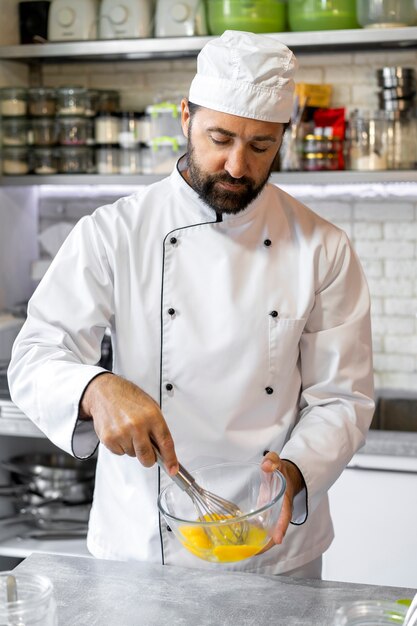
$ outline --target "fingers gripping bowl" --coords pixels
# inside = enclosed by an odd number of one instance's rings
[[[189,495],[173,482],[163,489],[158,498],[158,508],[176,537],[186,549],[199,558],[215,563],[240,561],[256,555],[268,544],[281,512],[286,485],[284,476],[278,471],[264,472],[258,464],[231,462],[203,467],[191,473],[201,486],[210,491],[237,504],[242,514],[236,517],[220,516],[212,522],[208,517],[199,517]]]

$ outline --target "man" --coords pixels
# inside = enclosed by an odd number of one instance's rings
[[[157,494],[169,478],[156,466],[153,444],[157,444],[169,473],[176,474],[178,459],[188,468],[229,460],[260,462],[266,472],[278,467],[288,479],[284,507],[268,551],[227,568],[257,572],[320,576],[321,556],[333,539],[326,492],[364,440],[373,412],[372,367],[368,292],[361,268],[345,234],[267,181],[292,109],[295,62],[292,52],[272,37],[229,31],[205,45],[198,58],[198,67],[188,99],[182,102],[182,129],[188,137],[188,153],[179,162],[171,176],[80,221],[63,246],[28,305],[28,319],[17,340],[9,370],[12,398],[57,446],[83,459],[91,455],[100,441],[94,501],[89,525],[88,548],[96,557],[143,560],[200,567],[214,567],[187,553],[173,537],[156,508]],[[103,332],[111,328],[114,355],[113,374],[97,368]]]

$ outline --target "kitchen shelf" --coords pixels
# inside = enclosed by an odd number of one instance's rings
[[[391,170],[389,171],[343,171],[301,172],[277,172],[272,174],[271,182],[278,185],[283,184],[308,185],[347,184],[402,183],[417,183],[417,170]],[[83,186],[109,185],[116,186],[133,186],[148,185],[165,178],[169,174],[153,175],[109,175],[87,174],[42,176],[38,175],[16,176],[0,176],[0,187],[14,187],[47,185],[60,186]]]
[[[0,529],[0,556],[4,557],[25,558],[33,553],[50,553],[66,555],[91,557],[91,554],[87,550],[85,538],[58,539],[49,540],[41,539],[26,538],[25,535],[29,530],[29,526],[22,524],[14,524],[9,534],[6,529]]]
[[[47,42],[43,44],[31,44],[0,46],[0,59],[18,61],[30,64],[42,63],[136,60],[143,60],[186,57],[195,57],[204,45],[213,37],[209,36],[199,37],[175,37],[61,42]],[[329,51],[352,50],[400,49],[417,47],[417,27],[406,27],[402,28],[334,30],[321,31],[270,33],[275,37],[287,45],[297,53],[328,53]]]

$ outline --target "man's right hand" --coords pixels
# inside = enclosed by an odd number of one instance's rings
[[[144,467],[150,467],[154,464],[156,459],[152,441],[157,445],[166,467],[171,476],[179,470],[173,440],[165,420],[158,405],[149,395],[134,384],[116,375],[104,373],[98,376],[91,381],[85,390],[80,403],[79,419],[92,419],[96,433],[101,443],[114,453],[118,455],[126,454],[132,457],[136,457]]]

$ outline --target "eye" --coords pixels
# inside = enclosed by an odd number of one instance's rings
[[[263,153],[267,151],[269,149],[267,148],[260,148],[256,146],[251,146],[253,151],[256,153]]]
[[[213,137],[211,137],[212,142],[217,145],[225,145],[230,142],[229,141],[228,139],[224,140],[220,140],[216,139]]]

